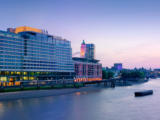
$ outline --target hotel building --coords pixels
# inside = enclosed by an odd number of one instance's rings
[[[56,36],[50,35],[45,31],[38,29],[24,26],[24,27],[13,28],[9,28],[8,31],[0,31],[0,81],[13,81],[34,80],[47,80],[68,79],[73,79],[75,74],[74,71],[74,66],[72,58],[72,52],[71,45],[70,41],[61,38]]]
[[[93,57],[95,57],[95,45],[93,44],[85,44],[84,39],[81,45],[81,49],[80,56],[82,57],[78,58],[79,57],[73,57],[74,65],[76,76],[76,77],[75,81],[77,82],[88,81],[95,81],[102,80],[102,64],[98,62],[100,61],[98,60],[97,60]]]

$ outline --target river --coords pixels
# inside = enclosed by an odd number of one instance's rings
[[[70,94],[55,96],[36,98],[23,99],[4,101],[0,101],[0,120],[160,120],[160,105],[159,107],[160,99],[160,79],[154,79],[146,83],[135,85],[125,87],[107,88],[103,87],[97,90],[89,91],[78,92]],[[143,97],[134,97],[134,91],[144,90],[145,89],[153,89],[154,93],[155,94]]]

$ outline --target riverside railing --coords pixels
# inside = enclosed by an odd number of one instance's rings
[[[73,79],[70,79],[66,80],[62,79],[60,80],[38,80],[26,81],[22,81],[8,82],[0,82],[0,88],[17,88],[21,87],[19,88],[28,87],[35,87],[48,86],[53,87],[51,86],[58,85],[63,85],[72,84],[74,85],[75,83]]]
[[[57,88],[57,85],[60,85],[62,88],[67,86],[68,85],[72,86],[73,87],[77,87],[75,88],[82,86],[84,86],[90,84],[98,84],[96,85],[104,84],[104,86],[109,87],[115,87],[115,84],[118,83],[120,83],[115,79],[102,80],[92,81],[86,81],[76,82],[72,79],[61,79],[57,80],[37,80],[23,81],[7,82],[0,82],[0,89],[2,90],[6,88],[21,88],[21,89],[29,87],[33,87],[39,89],[37,88],[46,87],[54,88],[56,86]]]

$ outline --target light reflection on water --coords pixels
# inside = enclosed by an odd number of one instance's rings
[[[109,88],[101,88],[97,90],[89,91],[78,92],[71,94],[66,95],[54,96],[39,98],[26,99],[22,99],[11,101],[6,101],[0,102],[0,120],[144,120],[148,119],[153,120],[159,120],[160,118],[159,112],[160,110],[159,104],[160,100],[160,79],[155,79],[157,80],[152,80],[147,83],[136,85],[124,87],[117,87],[113,89]],[[146,89],[154,89],[154,94],[150,96],[141,97],[135,98],[134,96],[134,92],[139,90],[143,90]]]

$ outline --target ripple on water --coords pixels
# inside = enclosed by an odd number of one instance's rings
[[[54,120],[106,120],[144,120],[148,119],[153,120],[160,120],[159,110],[160,111],[159,103],[160,97],[160,79],[155,80],[150,80],[149,82],[142,84],[130,86],[122,87],[117,87],[113,89],[99,88],[99,90],[88,91],[78,92],[72,94],[57,96],[53,96],[41,98],[23,99],[16,100],[12,101],[6,101],[0,102],[0,120],[9,120],[13,119],[18,120]],[[134,97],[134,92],[138,90],[142,90],[145,89],[154,89],[154,94],[149,96],[141,97],[138,98]]]

